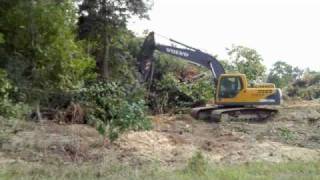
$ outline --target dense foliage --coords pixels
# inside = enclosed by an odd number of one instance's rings
[[[75,41],[73,32],[74,28],[74,23],[76,22],[75,9],[71,1],[58,2],[51,0],[39,0],[30,2],[21,0],[14,1],[7,1],[0,6],[0,32],[3,33],[5,42],[0,47],[0,54],[2,58],[0,63],[0,67],[5,68],[9,77],[24,95],[26,95],[27,100],[33,101],[38,98],[39,94],[59,89],[70,89],[79,88],[87,78],[94,78],[94,74],[88,73],[95,67],[92,58],[85,54],[80,42]]]
[[[294,67],[282,61],[277,61],[272,67],[268,76],[267,82],[276,83],[276,86],[283,89],[285,94],[285,98],[300,98],[308,100],[319,99],[320,97],[320,73],[316,71],[312,71],[308,69],[304,70],[297,68],[299,67]]]
[[[111,67],[114,62],[114,56],[122,56],[126,54],[126,51],[122,51],[121,46],[125,45],[125,40],[121,37],[127,35],[123,31],[126,27],[127,19],[134,15],[138,16],[141,18],[147,18],[147,12],[149,8],[148,1],[138,0],[133,1],[129,0],[83,0],[79,8],[78,34],[78,38],[87,40],[89,46],[87,48],[90,54],[94,56],[96,61],[97,67],[99,74],[102,78],[109,78],[112,74],[113,68]],[[117,57],[118,61],[122,57]]]
[[[229,48],[227,49],[229,57],[229,61],[231,64],[226,63],[225,66],[226,64],[227,69],[231,70],[245,74],[249,80],[257,80],[261,79],[264,75],[266,68],[264,64],[263,66],[263,59],[259,53],[255,50],[247,47],[241,46],[237,46],[233,45],[229,50]]]
[[[99,128],[108,130],[109,136],[114,138],[119,133],[129,129],[137,130],[149,127],[148,122],[145,116],[143,97],[135,98],[128,84],[134,84],[136,80],[135,59],[139,46],[139,41],[126,27],[127,18],[131,15],[136,15],[146,18],[149,5],[143,1],[115,1],[111,0],[105,1],[47,0],[34,0],[30,1],[18,0],[1,0],[0,15],[0,69],[1,96],[0,109],[1,116],[16,116],[16,106],[25,104],[31,106],[32,112],[28,112],[28,117],[34,118],[36,113],[38,119],[45,118],[45,114],[52,113],[58,113],[72,104],[72,101],[81,101],[76,98],[80,92],[84,95],[81,100],[88,121],[93,119]],[[88,82],[95,81],[97,77],[110,79],[104,84],[100,83],[87,87]],[[104,76],[100,68],[109,69],[108,77]],[[113,84],[112,81],[121,81],[123,84]],[[108,62],[105,66],[101,65],[100,61]],[[54,114],[49,117],[58,117]],[[96,93],[105,93],[99,95]]]
[[[320,73],[318,72],[307,70],[306,70],[301,78],[297,79],[284,88],[285,92],[288,97],[301,98],[307,100],[319,99],[320,97]]]
[[[288,64],[282,61],[277,61],[277,62],[273,64],[272,68],[270,70],[267,81],[270,82],[275,83],[277,87],[278,87],[282,88],[296,80],[301,78],[303,71],[296,67],[295,68]]]
[[[117,138],[119,134],[127,130],[134,130],[149,129],[151,126],[150,121],[146,118],[145,111],[145,104],[143,100],[143,90],[138,87],[131,86],[127,87],[123,86],[119,83],[113,82],[98,81],[90,84],[81,89],[78,96],[76,100],[83,104],[87,111],[86,119],[89,124],[95,125],[101,134],[105,134],[107,132],[110,139],[113,140]]]
[[[11,106],[10,108],[11,103],[9,98],[9,94],[12,89],[12,86],[7,78],[7,75],[5,71],[0,69],[0,113],[5,116],[11,115]]]
[[[25,105],[21,103],[17,103],[12,101],[10,97],[16,91],[15,87],[11,84],[10,80],[7,78],[7,74],[5,70],[0,69],[0,112],[1,116],[8,117],[12,117],[23,118],[23,117],[28,110],[28,107]]]
[[[208,71],[180,60],[171,56],[159,54],[156,56],[154,68],[153,77],[150,82],[148,86],[149,95],[148,98],[148,103],[152,111],[155,113],[176,112],[180,108],[187,107],[191,107],[195,105],[203,104],[209,100],[214,97],[214,88],[213,83]],[[204,77],[200,76],[198,79],[197,77],[202,74],[204,75]]]

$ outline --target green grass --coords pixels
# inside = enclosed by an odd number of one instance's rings
[[[280,137],[281,137],[286,141],[290,141],[295,139],[295,137],[294,132],[291,131],[287,128],[278,128],[278,129],[280,132]]]
[[[82,165],[78,166],[73,164],[67,165],[60,165],[28,164],[16,163],[0,167],[0,179],[19,179],[23,180],[52,179],[67,180],[65,179],[78,180],[96,179],[125,180],[125,179],[132,180],[192,180],[196,179],[203,180],[266,180],[270,179],[289,180],[298,180],[302,179],[307,180],[315,180],[320,179],[320,162],[312,162],[308,163],[298,162],[293,162],[289,163],[282,163],[278,164],[264,163],[257,163],[242,165],[223,166],[209,165],[208,166],[203,174],[199,174],[187,169],[179,170],[172,170],[164,169],[159,165],[155,164],[136,168],[125,166],[119,166],[104,164],[96,164]]]

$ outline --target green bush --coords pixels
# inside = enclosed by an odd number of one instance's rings
[[[182,100],[186,101],[186,97],[182,97],[184,94],[181,93],[179,89],[179,84],[178,80],[174,77],[174,75],[169,73],[169,74],[164,75],[164,76],[160,81],[156,80],[150,93],[148,101],[149,105],[153,112],[158,113],[164,113],[177,107],[183,102]],[[187,99],[187,101],[192,101],[189,99]]]
[[[280,137],[282,137],[286,142],[287,140],[287,142],[292,140],[296,137],[295,136],[294,132],[291,131],[287,128],[278,128]]]
[[[306,71],[301,79],[294,80],[296,81],[284,88],[284,94],[285,94],[290,97],[299,98],[307,100],[319,99],[320,97],[320,83],[319,85],[320,79],[320,73],[318,72],[311,72],[307,71],[307,73]]]
[[[128,130],[143,130],[151,128],[151,124],[145,113],[145,104],[142,96],[144,93],[140,88],[136,87],[126,87],[116,82],[109,82],[99,81],[85,87],[81,89],[79,96],[77,98],[86,108],[87,113],[86,117],[87,123],[91,124],[96,126],[98,131],[102,134],[107,133],[109,137],[112,141],[116,139],[120,133],[122,133]]]
[[[174,74],[170,73],[164,75],[162,79],[158,81],[155,81],[151,94],[149,98],[149,104],[154,113],[165,113],[169,111],[174,111],[180,108],[191,107],[199,103],[204,104],[209,100],[214,97],[214,87],[210,78],[204,78],[190,83],[184,82],[180,82]]]
[[[201,77],[200,74],[208,74],[209,72],[207,69],[196,66],[175,57],[156,53],[155,57],[154,66],[153,76],[148,85],[149,94],[147,103],[152,111],[155,113],[170,113],[179,111],[181,109],[187,108],[206,103],[209,100],[214,97],[214,87],[212,84],[211,73],[209,76],[205,75],[205,77],[194,79],[196,77]]]
[[[197,81],[193,83],[185,84],[181,84],[180,90],[192,98],[194,103],[196,102],[203,101],[207,101],[214,97],[215,92],[215,88],[213,84],[212,79],[208,77],[209,78],[204,78]]]
[[[28,108],[27,106],[21,103],[13,103],[11,99],[10,98],[10,94],[14,92],[16,90],[15,89],[11,84],[9,80],[7,79],[7,75],[6,71],[0,69],[0,115],[5,117],[9,117],[22,118],[23,114],[24,115]]]

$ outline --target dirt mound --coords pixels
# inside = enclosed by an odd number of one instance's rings
[[[305,148],[290,146],[277,142],[265,141],[263,142],[249,143],[245,143],[239,146],[233,146],[233,149],[222,151],[221,150],[219,154],[221,158],[219,159],[215,159],[215,163],[223,163],[234,164],[252,162],[256,162],[263,161],[277,163],[291,161],[312,161],[320,159],[320,151]]]
[[[7,142],[2,145],[1,151],[5,152],[8,156],[14,158],[17,154],[19,159],[30,162],[50,159],[59,162],[72,162],[76,161],[79,162],[90,161],[98,158],[103,155],[95,153],[95,146],[99,147],[100,146],[95,144],[102,144],[99,135],[94,128],[84,125],[59,125],[53,122],[47,121],[41,125],[29,131],[23,131],[19,132],[11,137]]]
[[[163,133],[156,132],[152,131],[149,131],[145,132],[134,132],[128,133],[120,138],[121,139],[116,142],[122,149],[126,150],[131,151],[129,150],[134,150],[140,153],[141,155],[153,157],[159,155],[159,153],[163,154],[164,155],[169,153],[175,148],[173,143],[171,139],[170,139]]]
[[[308,140],[320,134],[316,127],[310,124],[308,120],[300,118],[311,114],[310,110],[317,112],[317,109],[308,109],[298,112],[301,116],[295,116],[297,105],[293,109],[285,109],[286,115],[292,115],[292,118],[284,119],[281,115],[272,121],[263,123],[233,122],[217,123],[210,123],[193,120],[188,115],[168,116],[163,115],[154,117],[154,130],[146,132],[131,132],[126,134],[116,143],[119,147],[126,158],[133,156],[142,159],[146,159],[150,161],[156,160],[171,165],[174,163],[185,163],[195,152],[200,151],[212,162],[217,163],[227,163],[229,164],[262,161],[275,162],[279,162],[295,160],[301,160],[305,161],[316,160],[319,156],[320,142]],[[300,146],[306,147],[298,147],[297,144]]]
[[[290,146],[280,143],[276,142],[266,141],[267,142],[260,143],[255,147],[253,151],[257,156],[256,157],[258,158],[252,158],[252,160],[263,160],[273,162],[280,162],[293,161],[291,160],[298,161],[315,161],[320,160],[320,151],[306,148]]]
[[[300,160],[305,161],[320,160],[320,151],[306,148],[291,146],[278,142],[274,142],[267,140],[260,142],[253,139],[248,136],[233,132],[234,133],[226,133],[216,137],[212,136],[210,139],[206,138],[195,138],[185,143],[176,143],[176,140],[172,136],[167,133],[152,131],[146,132],[130,132],[120,138],[116,143],[120,150],[124,161],[129,161],[129,157],[134,157],[141,160],[154,161],[158,161],[167,165],[184,163],[196,152],[200,151],[208,158],[210,162],[232,164],[261,161],[276,162],[296,161]]]
[[[293,102],[289,104],[287,104],[283,107],[278,110],[280,110],[279,114],[276,118],[276,120],[292,120],[301,121],[306,120],[315,121],[320,120],[320,103],[317,101],[306,102],[302,101],[301,103]]]
[[[185,160],[192,156],[192,152],[194,152],[196,148],[191,145],[183,144],[177,144],[176,140],[173,137],[166,133],[153,131],[149,131],[145,132],[131,132],[124,135],[115,143],[119,148],[122,154],[129,156],[133,155],[137,158],[146,159],[152,161],[159,161],[163,163],[171,163]]]

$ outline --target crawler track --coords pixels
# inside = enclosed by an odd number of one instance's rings
[[[216,106],[212,106],[210,107],[205,107],[195,108],[193,109],[191,114],[194,118],[204,120],[214,121],[218,122],[223,121],[237,121],[241,120],[254,121],[263,121],[268,119],[274,115],[279,111],[276,109],[257,107],[228,107]]]

